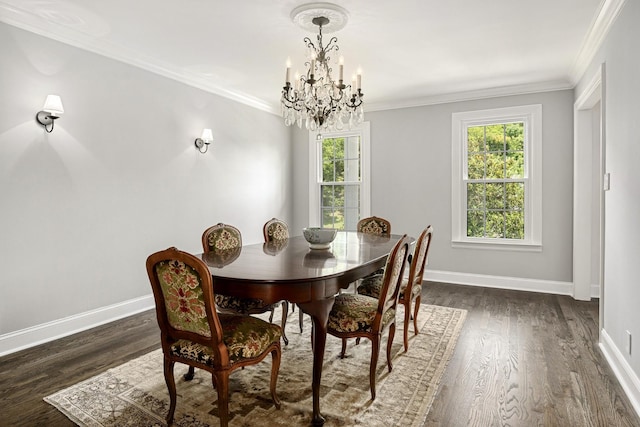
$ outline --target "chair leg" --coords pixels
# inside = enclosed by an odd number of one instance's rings
[[[304,314],[301,309],[300,311],[299,309],[299,325],[300,331],[302,334],[303,330],[303,326]]]
[[[281,321],[282,335],[283,341],[287,346],[289,341],[286,335],[286,325],[288,313],[288,301],[283,301],[282,304],[282,317]]]
[[[393,367],[392,365],[391,352],[393,342],[395,335],[395,331],[396,327],[395,322],[390,324],[389,331],[387,345],[387,352],[386,350],[387,359],[388,371],[391,372]]]
[[[275,309],[274,308],[273,306],[270,310],[269,324],[270,323],[272,323],[273,318]]]
[[[195,368],[193,366],[189,366],[188,371],[187,373],[183,375],[183,379],[186,381],[191,381],[194,377]]]
[[[346,338],[342,338],[342,347],[340,356],[342,360],[343,357],[344,359],[346,348],[347,342]]]
[[[422,296],[418,295],[415,301],[414,312],[413,316],[414,320],[414,334],[417,335],[418,333],[418,325],[417,321],[419,309],[421,301],[421,297]]]
[[[404,315],[403,334],[404,352],[408,352],[408,332],[410,320],[411,312],[411,300],[408,300],[408,304],[406,301],[404,304]]]
[[[212,380],[213,384],[217,384],[218,403],[218,407],[221,427],[228,427],[229,417],[229,371],[218,371],[212,375]]]
[[[370,379],[371,401],[375,400],[376,394],[376,368],[378,359],[380,339],[380,334],[375,334],[371,339],[372,345],[372,349],[370,365]]]
[[[272,366],[270,384],[270,390],[272,398],[277,409],[281,409],[281,403],[276,393],[276,387],[279,370],[281,359],[281,352],[275,349],[271,352],[272,356]]]
[[[167,424],[170,425],[172,424],[176,407],[176,403],[177,397],[175,381],[173,373],[174,366],[174,362],[165,357],[164,360],[164,375],[170,399],[170,404],[169,411],[166,417]]]

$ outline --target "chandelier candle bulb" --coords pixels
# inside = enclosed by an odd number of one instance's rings
[[[285,83],[288,84],[290,83],[290,69],[291,65],[289,60],[287,60],[286,67],[286,76]]]
[[[344,58],[341,56],[339,59],[339,80],[341,84],[343,82],[343,78]]]

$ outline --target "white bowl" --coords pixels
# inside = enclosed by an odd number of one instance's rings
[[[303,228],[303,235],[310,245],[310,249],[328,249],[330,246],[332,241],[336,238],[337,229],[314,227]]]

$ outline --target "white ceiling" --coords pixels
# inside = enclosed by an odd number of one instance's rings
[[[602,26],[612,0],[344,0],[335,2],[347,10],[350,15],[344,29],[334,33],[345,61],[345,76],[361,67],[366,110],[401,107],[468,98],[572,87],[603,35]],[[279,113],[279,101],[287,57],[301,72],[306,50],[302,38],[317,36],[301,29],[292,22],[290,15],[293,8],[309,2],[305,0],[106,0],[0,0],[0,21],[132,64],[268,111]]]

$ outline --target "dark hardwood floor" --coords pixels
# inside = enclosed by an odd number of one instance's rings
[[[434,283],[428,283],[423,292],[423,303],[468,309],[467,321],[424,426],[640,426],[640,421],[598,348],[598,302],[577,302],[570,297]],[[45,396],[159,347],[159,334],[153,310],[97,328],[0,358],[0,426],[74,426],[71,421],[41,399]]]

